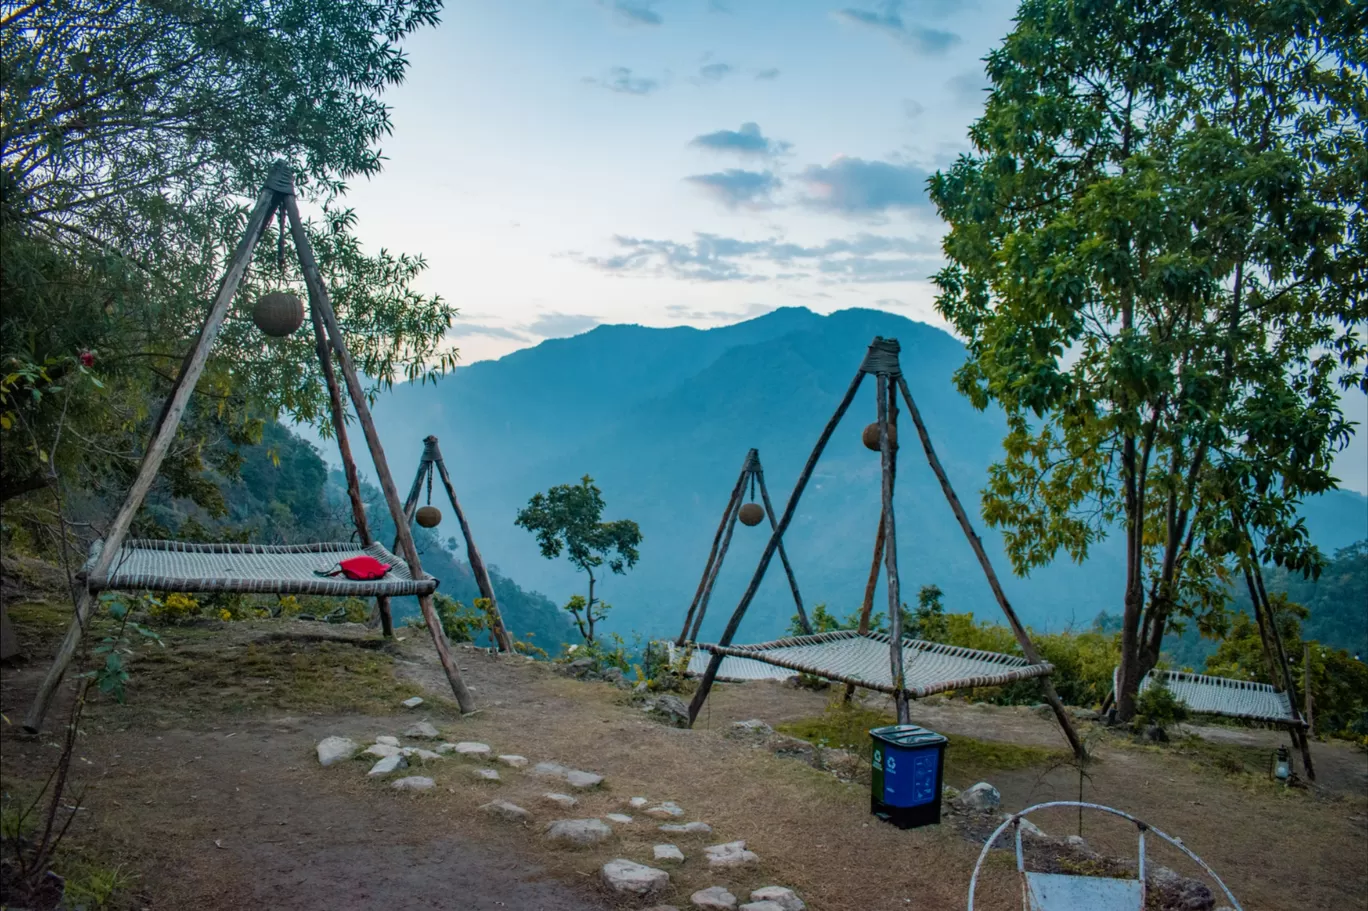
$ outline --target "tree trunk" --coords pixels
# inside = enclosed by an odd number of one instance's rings
[[[901,616],[900,583],[896,559],[896,535],[893,503],[896,469],[896,448],[889,433],[890,411],[897,407],[887,374],[878,374],[877,379],[877,416],[879,427],[882,478],[881,511],[884,522],[885,560],[890,618],[890,671],[898,724],[910,724],[910,709],[903,664],[903,642]]]

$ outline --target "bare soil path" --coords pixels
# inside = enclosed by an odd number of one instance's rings
[[[615,856],[650,863],[657,822],[638,815],[606,844],[578,852],[547,848],[539,834],[549,820],[624,812],[630,796],[674,801],[715,829],[712,837],[674,839],[690,859],[672,871],[672,890],[661,899],[686,908],[693,890],[721,883],[744,900],[759,885],[790,885],[815,909],[962,909],[978,846],[946,826],[902,832],[869,816],[867,785],[851,783],[726,735],[732,721],[758,717],[773,725],[819,715],[830,695],[768,684],[718,687],[696,731],[674,729],[649,718],[620,689],[561,678],[544,665],[460,648],[456,654],[483,711],[463,719],[444,701],[445,685],[429,644],[417,636],[378,650],[363,630],[309,623],[209,625],[169,636],[166,653],[141,655],[128,705],[96,704],[90,710],[77,764],[88,810],[73,831],[73,848],[128,864],[138,875],[134,907],[160,909],[298,908],[303,909],[543,908],[552,911],[622,907],[600,888],[597,870]],[[1249,775],[1223,775],[1203,754],[1103,740],[1083,786],[1084,798],[1125,809],[1181,838],[1223,876],[1248,910],[1363,907],[1368,891],[1368,801],[1353,786],[1364,755],[1342,744],[1316,744],[1317,760],[1344,786],[1320,795],[1279,792]],[[417,771],[438,781],[434,792],[407,795],[366,777],[364,760],[321,769],[313,754],[318,739],[335,733],[368,742],[381,733],[398,735],[415,720],[429,720],[450,740],[478,740],[535,762],[553,760],[606,775],[605,788],[584,794],[574,811],[554,810],[539,795],[556,788],[522,770],[501,768],[501,783],[478,782],[474,762],[446,758]],[[917,706],[917,721],[953,735],[1063,748],[1055,726],[1024,710],[947,703]],[[1000,788],[1005,810],[1079,794],[1077,769],[1049,764],[994,768],[968,761],[947,767],[947,783],[962,787],[984,778]],[[50,736],[24,742],[8,724],[0,732],[5,788],[41,781],[57,755]],[[743,838],[762,860],[756,869],[714,873],[700,863],[702,845]],[[44,665],[37,661],[3,672],[0,707],[11,720],[22,714]],[[1086,821],[1083,834],[1095,848],[1134,857],[1134,830]],[[988,909],[1018,907],[1011,876],[996,866],[979,898]],[[534,813],[527,827],[491,819],[477,808],[498,796]],[[1037,820],[1051,834],[1072,834],[1078,821],[1062,814]],[[1156,849],[1153,861],[1192,874],[1177,852]],[[399,697],[418,691],[429,701],[413,712],[396,707]],[[358,680],[377,693],[375,700],[351,693]],[[351,640],[321,646],[304,635]]]

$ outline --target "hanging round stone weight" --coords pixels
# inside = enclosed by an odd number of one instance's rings
[[[877,421],[865,427],[862,433],[862,440],[867,449],[877,452],[880,451],[880,444],[879,425]],[[888,430],[890,445],[897,447],[897,426],[889,423]]]
[[[298,330],[303,323],[305,314],[303,302],[296,295],[283,291],[274,291],[261,296],[253,310],[253,319],[258,328],[266,335],[278,338],[285,337]]]
[[[762,507],[756,503],[748,503],[741,506],[739,510],[738,517],[742,524],[753,527],[759,524],[764,519],[764,512]]]
[[[430,505],[426,505],[419,508],[416,512],[415,516],[417,524],[425,528],[431,528],[437,526],[441,521],[441,513],[438,508]]]

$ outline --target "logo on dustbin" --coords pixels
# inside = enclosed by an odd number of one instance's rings
[[[886,767],[887,772],[894,772],[896,767],[895,766],[895,756],[890,755],[887,762]]]
[[[876,748],[873,752],[872,759],[874,768],[877,769],[882,770],[882,755],[880,750]]]

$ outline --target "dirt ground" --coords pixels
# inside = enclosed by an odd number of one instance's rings
[[[289,671],[261,666],[227,685],[212,675],[213,666],[267,638],[304,634],[366,639],[360,628],[240,622],[168,635],[165,655],[142,657],[126,707],[97,702],[88,712],[74,777],[85,807],[71,833],[71,851],[126,865],[136,878],[122,907],[163,909],[324,908],[596,909],[620,906],[598,884],[600,865],[616,856],[652,864],[651,846],[667,840],[641,815],[603,846],[574,851],[547,847],[539,832],[552,819],[625,812],[629,797],[674,800],[715,832],[674,838],[689,859],[671,872],[671,892],[656,899],[687,908],[693,890],[723,884],[744,901],[760,885],[789,885],[814,909],[963,909],[979,846],[948,825],[902,832],[869,815],[868,789],[727,735],[732,721],[755,718],[777,725],[821,714],[830,695],[770,684],[719,686],[694,731],[665,727],[610,685],[562,678],[545,665],[461,648],[458,661],[483,711],[463,719],[453,710],[430,644],[420,634],[382,650],[343,642],[313,657],[334,662],[338,693],[366,655],[386,663],[392,687],[379,702],[303,702],[280,688]],[[1083,798],[1123,809],[1181,839],[1219,873],[1248,910],[1364,907],[1368,889],[1368,758],[1346,744],[1314,744],[1323,790],[1282,792],[1254,775],[1222,772],[1207,753],[1175,743],[1161,748],[1132,745],[1090,726],[1094,760],[1082,784]],[[313,755],[316,742],[333,733],[365,740],[402,731],[416,720],[430,720],[448,740],[478,740],[536,762],[549,760],[604,774],[606,784],[566,812],[539,799],[555,787],[521,770],[501,768],[501,783],[478,782],[473,762],[447,757],[420,770],[438,782],[434,792],[406,795],[366,777],[363,759],[321,769]],[[43,671],[52,636],[20,625],[33,660],[3,671],[0,708],[8,719],[0,733],[5,791],[42,781],[55,760],[62,705],[54,706],[45,736],[25,741],[15,731]],[[1063,748],[1055,725],[1025,710],[946,702],[917,705],[914,720],[953,736]],[[947,763],[946,782],[959,788],[986,779],[1002,792],[1004,810],[1080,795],[1078,769],[1053,762],[995,768],[985,757]],[[741,838],[761,857],[759,868],[715,874],[702,863],[702,846]],[[1081,832],[1096,850],[1134,858],[1134,827],[1087,815]],[[993,856],[975,907],[1020,907],[1006,852]],[[1215,728],[1235,755],[1254,755],[1278,743],[1270,732]],[[525,827],[492,819],[477,808],[496,796],[520,804],[535,815]],[[1034,820],[1050,834],[1076,834],[1079,819],[1060,810]],[[1173,848],[1150,849],[1150,860],[1191,876],[1197,870]],[[401,709],[397,696],[421,691],[428,701],[416,710]]]

